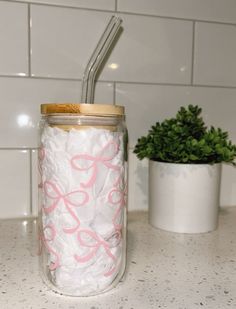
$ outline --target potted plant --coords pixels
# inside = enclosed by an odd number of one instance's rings
[[[177,117],[166,120],[161,123],[157,122],[149,131],[147,135],[138,139],[134,151],[139,159],[147,158],[150,159],[149,164],[149,222],[155,227],[175,232],[188,233],[195,233],[208,232],[216,229],[218,220],[219,199],[219,195],[221,171],[221,162],[225,162],[232,163],[236,155],[236,145],[233,145],[228,138],[228,133],[213,127],[207,128],[203,120],[200,115],[202,111],[200,107],[190,105],[187,107],[181,107],[176,116]]]

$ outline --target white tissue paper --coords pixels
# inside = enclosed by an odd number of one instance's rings
[[[41,139],[40,162],[41,183],[42,223],[42,236],[44,247],[48,257],[48,266],[51,280],[61,291],[71,295],[88,295],[95,294],[108,288],[117,276],[120,270],[124,248],[124,238],[122,234],[124,210],[126,202],[126,175],[124,165],[124,150],[123,133],[101,129],[91,128],[79,130],[73,129],[66,131],[56,127],[48,127],[44,129]]]

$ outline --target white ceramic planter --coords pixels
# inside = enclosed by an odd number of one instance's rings
[[[201,233],[216,230],[218,221],[219,198],[221,171],[221,164],[207,165],[209,164],[183,164],[165,163],[153,161],[149,161],[149,223],[155,227],[174,232],[185,233]]]

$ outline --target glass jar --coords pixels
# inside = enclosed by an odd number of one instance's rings
[[[112,105],[76,104],[42,104],[41,108],[42,118],[40,128],[39,169],[40,174],[39,195],[39,229],[40,251],[40,266],[44,281],[55,291],[63,294],[75,296],[86,296],[95,295],[108,290],[116,285],[124,274],[126,259],[126,215],[127,193],[127,133],[124,117],[124,107]]]

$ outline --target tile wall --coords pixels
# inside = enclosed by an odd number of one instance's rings
[[[119,14],[123,19],[123,31],[99,77],[96,88],[95,101],[99,103],[121,104],[126,105],[130,142],[129,210],[148,208],[147,161],[138,161],[132,151],[137,138],[146,133],[150,125],[156,121],[173,116],[181,105],[198,104],[205,109],[205,118],[209,124],[220,126],[229,131],[231,139],[236,143],[236,0],[68,0],[0,1],[0,187],[1,195],[0,218],[35,215],[37,211],[37,126],[39,119],[39,104],[43,102],[78,102],[80,97],[81,78],[89,57],[112,14]],[[221,193],[221,206],[236,205],[236,169],[224,165]]]

